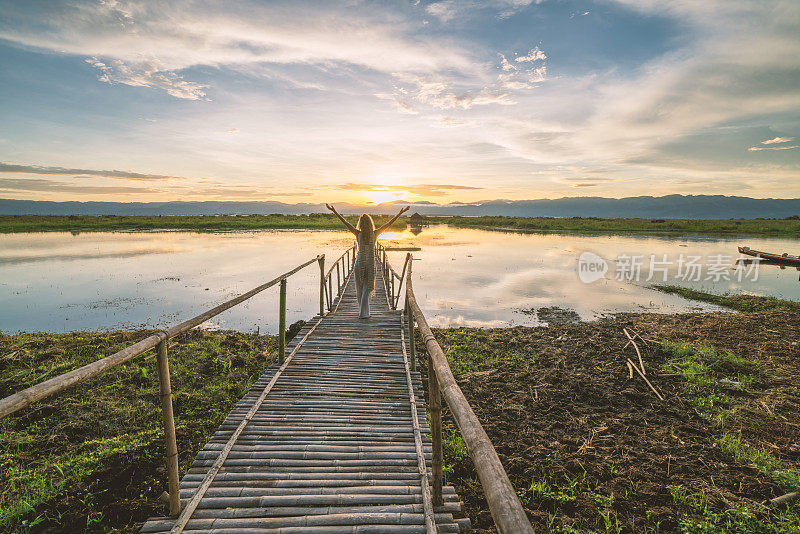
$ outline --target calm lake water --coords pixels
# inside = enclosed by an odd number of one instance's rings
[[[575,311],[584,321],[608,314],[630,311],[680,312],[715,308],[649,289],[649,284],[666,282],[718,292],[751,293],[800,300],[799,271],[763,265],[755,272],[746,267],[736,269],[737,245],[792,254],[800,252],[799,240],[752,238],[725,239],[696,236],[676,238],[523,234],[440,227],[384,234],[382,242],[391,247],[420,247],[414,254],[415,292],[431,323],[437,326],[496,326],[543,324],[535,310],[554,306]],[[354,242],[347,232],[321,231],[261,231],[257,232],[202,234],[182,232],[105,233],[40,233],[0,235],[0,328],[3,332],[126,329],[170,325],[190,317],[254,287],[322,252],[331,261]],[[204,327],[275,333],[277,329],[277,286],[214,318]],[[289,279],[287,323],[311,317],[318,306],[318,268],[313,265]],[[389,252],[392,263],[400,268],[406,252]],[[604,260],[607,270],[603,278],[588,282],[594,273],[601,273]],[[593,265],[579,275],[579,264]]]

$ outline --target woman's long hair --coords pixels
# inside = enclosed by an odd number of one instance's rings
[[[356,226],[357,229],[361,231],[366,231],[372,233],[375,229],[374,221],[369,214],[364,213],[360,216]]]

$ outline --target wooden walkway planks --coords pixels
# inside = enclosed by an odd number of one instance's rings
[[[411,378],[427,466],[430,471],[431,452],[420,373],[406,373],[401,314],[389,308],[379,270],[371,306],[372,318],[360,321],[353,280],[348,278],[337,307],[323,318],[298,349],[236,441],[223,464],[186,525],[183,532],[248,533],[426,533],[418,460],[407,377]],[[278,366],[270,366],[233,410],[199,454],[180,484],[181,505],[186,506],[230,437],[278,371]],[[434,511],[439,533],[452,533],[469,530],[469,519],[458,519],[463,508],[452,487],[444,487],[444,505]],[[141,532],[169,532],[176,521],[166,518],[153,518],[144,525]],[[287,353],[292,351],[320,318],[316,317],[288,344]]]

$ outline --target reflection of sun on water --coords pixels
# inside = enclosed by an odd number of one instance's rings
[[[401,238],[405,232],[399,232],[397,231],[393,232],[388,232],[388,231],[380,234],[381,239],[386,240],[391,240]]]

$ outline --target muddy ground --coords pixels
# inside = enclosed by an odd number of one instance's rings
[[[561,324],[549,328],[473,329],[441,330],[434,333],[449,358],[459,384],[490,437],[537,531],[596,532],[799,532],[798,506],[764,506],[763,502],[798,488],[800,461],[800,313],[795,309],[761,313],[656,315],[630,314],[593,323]],[[445,411],[445,459],[448,477],[457,489],[477,532],[496,532],[473,467],[455,431],[452,417]],[[666,400],[660,401],[637,374],[630,378],[626,359],[639,360],[622,329],[637,334],[648,379]]]

